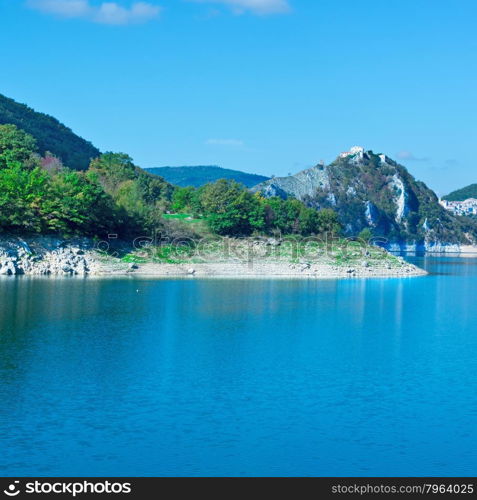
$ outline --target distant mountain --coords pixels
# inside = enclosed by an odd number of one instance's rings
[[[37,112],[25,105],[17,102],[0,94],[0,124],[12,124],[32,135],[36,139],[40,153],[43,154],[48,151],[61,159],[64,164],[72,169],[81,170],[87,169],[91,159],[100,156],[100,151],[89,142],[75,134],[71,130],[54,118],[48,115]]]
[[[383,154],[375,154],[360,147],[354,147],[349,152],[343,153],[328,166],[321,164],[288,177],[273,178],[252,188],[256,192],[260,192],[265,196],[294,197],[315,208],[332,208],[337,211],[348,235],[356,235],[365,228],[370,228],[375,236],[383,236],[394,242],[410,242],[430,244],[438,243],[451,244],[474,243],[477,238],[477,226],[452,215],[440,206],[436,194],[423,183],[417,180],[402,166]]]
[[[171,167],[167,166],[165,167],[150,168],[144,169],[148,172],[162,177],[172,184],[184,187],[189,186],[199,187],[210,182],[214,182],[219,179],[232,179],[248,187],[254,186],[269,179],[268,177],[223,168],[216,166],[187,166]]]
[[[452,192],[446,196],[442,197],[443,200],[452,201],[464,201],[471,198],[477,199],[477,184],[472,184],[468,186],[458,190]]]

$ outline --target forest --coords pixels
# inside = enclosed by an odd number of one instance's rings
[[[232,180],[221,179],[198,188],[174,186],[160,177],[148,173],[135,165],[127,154],[109,152],[101,154],[91,160],[87,169],[80,171],[71,168],[55,155],[43,152],[32,135],[12,124],[0,125],[0,231],[12,233],[53,234],[65,236],[102,236],[113,231],[124,239],[157,231],[168,231],[171,224],[167,217],[173,214],[181,214],[199,221],[213,234],[227,236],[241,236],[273,234],[309,236],[332,232],[339,233],[341,229],[337,214],[331,209],[314,209],[295,199],[266,198],[252,193],[244,186]]]
[[[49,115],[35,111],[28,106],[17,102],[5,96],[0,93],[0,125],[12,124],[35,137],[37,148],[42,155],[49,153],[61,158],[71,169],[80,170],[86,170],[92,158],[99,156],[100,151],[88,141],[77,135],[69,128],[62,124],[55,118]]]

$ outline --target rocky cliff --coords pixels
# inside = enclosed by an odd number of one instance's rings
[[[475,244],[477,237],[477,226],[471,222],[452,215],[439,205],[437,195],[423,183],[415,179],[404,167],[383,154],[375,154],[360,147],[354,147],[348,152],[343,153],[329,165],[321,164],[288,177],[273,178],[251,189],[267,197],[278,196],[283,198],[294,197],[315,208],[332,208],[338,212],[346,234],[355,236],[368,227],[375,236],[382,236],[393,242],[407,242],[423,248],[448,244],[454,245]]]

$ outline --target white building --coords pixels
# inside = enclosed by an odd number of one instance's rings
[[[360,155],[358,156],[362,157],[365,151],[364,147],[358,146],[353,146],[348,152],[344,152],[340,153],[339,157],[342,158],[346,158],[350,156]]]
[[[439,203],[447,210],[451,212],[455,215],[466,216],[477,216],[477,199],[471,198],[464,201],[454,201],[440,200]]]

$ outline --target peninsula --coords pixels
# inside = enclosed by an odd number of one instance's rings
[[[251,238],[243,239],[223,238],[199,241],[195,246],[174,245],[146,246],[136,251],[121,243],[111,246],[106,241],[100,242],[85,238],[63,240],[52,237],[34,237],[22,238],[9,236],[0,238],[0,276],[32,275],[37,276],[145,276],[171,278],[182,277],[207,278],[218,277],[245,278],[301,278],[316,279],[339,278],[407,277],[427,275],[425,271],[391,254],[387,250],[355,241],[338,240],[331,244],[312,240],[279,239],[271,238]]]
[[[100,151],[56,120],[0,95],[0,275],[70,275],[243,276],[325,278],[334,277],[421,276],[423,271],[384,250],[458,251],[473,246],[477,240],[477,222],[469,218],[455,216],[440,206],[437,196],[421,182],[416,181],[406,168],[384,155],[356,146],[341,154],[329,165],[321,163],[310,169],[282,178],[255,178],[260,183],[250,188],[251,177],[241,184],[239,171],[223,171],[230,176],[203,183],[196,179],[194,186],[178,186],[137,166],[127,154]],[[210,168],[188,167],[197,176],[210,175]],[[44,134],[46,125],[54,132]]]

